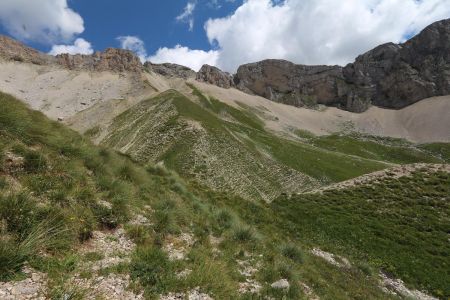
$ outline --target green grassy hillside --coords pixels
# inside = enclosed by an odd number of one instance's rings
[[[302,142],[281,139],[264,131],[257,118],[215,102],[197,104],[179,95],[170,92],[143,103],[137,110],[128,112],[117,119],[119,134],[109,136],[108,140],[125,149],[137,149],[132,158],[103,147],[97,147],[73,131],[28,108],[8,95],[0,94],[0,262],[0,282],[14,283],[30,276],[22,272],[25,265],[47,275],[45,297],[52,299],[83,299],[92,289],[82,285],[80,280],[104,280],[110,276],[129,276],[128,292],[142,293],[146,299],[154,299],[171,292],[187,292],[197,288],[216,299],[251,299],[269,296],[278,299],[307,299],[316,295],[323,299],[397,299],[394,295],[385,293],[380,287],[378,274],[380,270],[403,279],[413,288],[422,288],[443,298],[449,294],[445,282],[449,263],[447,235],[449,215],[448,199],[449,173],[419,170],[410,177],[382,181],[373,186],[314,194],[278,197],[272,204],[254,198],[250,202],[233,193],[216,191],[209,188],[208,182],[189,177],[184,180],[174,172],[148,162],[142,158],[153,153],[155,162],[164,159],[166,165],[184,171],[185,157],[200,138],[219,136],[231,143],[233,137],[244,144],[245,153],[270,153],[272,161],[309,174],[314,179],[330,173],[328,180],[355,176],[368,170],[339,170],[338,166],[379,166],[377,162],[331,151]],[[113,254],[119,263],[95,269],[88,267],[104,258],[105,254],[94,248],[86,253],[98,238],[99,232],[107,236],[108,246],[114,246],[119,240],[128,239],[136,245],[125,252]],[[136,127],[153,136],[148,116],[153,109],[163,111],[160,115],[155,111],[151,115],[170,119],[154,129],[162,135],[149,149],[145,136],[130,140],[126,138],[137,133],[125,123],[142,124]],[[309,251],[316,247],[349,258],[352,267],[334,266]],[[185,258],[181,260],[170,259],[168,247],[182,244],[187,235],[192,241],[185,249]],[[355,165],[337,161],[334,166],[313,162],[314,155],[350,158]],[[289,289],[275,289],[270,284],[284,278],[290,283]],[[294,152],[310,158],[308,165],[295,161]],[[441,146],[423,150],[431,153],[444,153]],[[183,145],[178,138],[190,135],[191,143]],[[252,283],[258,286],[258,295],[251,293],[248,288]],[[113,236],[120,229],[125,229],[125,237]],[[177,275],[187,270],[191,271],[184,278]],[[140,223],[135,221],[138,216],[149,222]],[[266,162],[257,156],[257,163]]]
[[[312,189],[318,186],[345,180],[388,167],[391,163],[434,162],[444,161],[436,154],[416,148],[411,144],[404,142],[390,143],[357,137],[335,135],[324,137],[315,137],[310,134],[308,140],[302,136],[297,140],[287,139],[265,130],[263,121],[248,109],[238,109],[227,105],[211,97],[207,97],[191,85],[194,101],[174,90],[163,93],[156,97],[143,102],[118,116],[107,130],[108,134],[101,143],[128,154],[139,162],[164,163],[165,166],[178,172],[185,178],[191,178],[214,189],[232,192],[248,199],[262,199],[270,201],[283,193],[294,193]]]
[[[104,280],[113,274],[130,276],[129,292],[144,293],[145,298],[152,299],[170,292],[185,292],[198,287],[216,299],[251,299],[255,296],[245,290],[239,292],[249,279],[260,286],[259,294],[278,298],[301,299],[304,295],[301,282],[316,288],[319,295],[331,295],[335,298],[357,298],[361,296],[374,299],[386,299],[386,294],[379,289],[375,277],[367,277],[360,271],[343,272],[310,255],[300,240],[291,240],[280,234],[275,227],[261,229],[245,220],[246,214],[237,203],[253,203],[252,209],[256,216],[268,214],[266,205],[245,201],[241,198],[212,191],[201,185],[188,185],[174,173],[152,165],[143,166],[127,157],[105,148],[97,147],[73,131],[56,122],[50,121],[38,112],[32,111],[8,95],[0,94],[0,178],[0,282],[13,283],[31,275],[22,272],[24,265],[47,275],[44,297],[51,299],[83,299],[92,289],[82,285],[80,280]],[[82,250],[96,242],[99,231],[106,235],[124,227],[128,239],[137,246],[116,258],[129,257],[116,265],[93,269],[87,266],[103,259],[105,254],[94,249],[87,253]],[[173,261],[168,258],[167,245],[182,238],[186,234],[191,235],[194,242],[186,250],[186,259]],[[271,283],[283,278],[290,282],[290,290],[281,290],[270,287]],[[250,264],[255,269],[250,274],[238,272],[243,268],[239,263]],[[145,224],[133,223],[137,214],[151,221]],[[191,271],[186,277],[178,277],[178,273],[186,269]],[[108,241],[112,246],[119,240],[111,234]]]

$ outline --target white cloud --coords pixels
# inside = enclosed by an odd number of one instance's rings
[[[345,64],[352,61],[358,55],[382,43],[403,41],[406,35],[416,33],[434,21],[450,17],[450,0],[288,0],[282,1],[260,0],[247,0],[229,17],[209,20],[204,26],[210,43],[219,47],[220,54],[217,60],[218,66],[228,71],[234,71],[241,64],[268,58],[288,59],[297,63],[308,64]]]
[[[144,42],[139,38],[135,36],[120,36],[116,38],[121,44],[121,48],[133,51],[140,58],[141,62],[145,62],[147,59],[147,53],[146,51]]]
[[[189,31],[192,31],[194,26],[194,19],[193,15],[196,5],[196,1],[189,0],[181,14],[176,17],[176,20],[180,22],[188,23],[189,25]]]
[[[74,55],[75,54],[83,54],[88,55],[94,53],[91,43],[81,38],[77,38],[74,42],[74,44],[72,45],[53,45],[51,51],[48,53],[51,55],[56,55],[66,53]]]
[[[207,51],[199,50],[194,50],[178,45],[173,48],[166,48],[166,47],[158,49],[156,53],[148,58],[151,62],[156,63],[163,63],[168,62],[183,65],[188,67],[196,71],[200,69],[203,64],[216,65],[219,53],[214,50]]]
[[[77,35],[84,31],[84,22],[80,15],[68,7],[67,0],[0,0],[0,22],[10,34],[19,39],[24,40],[32,40],[37,42],[50,44],[63,41],[66,42],[70,41]]]
[[[154,55],[148,56],[146,51],[144,42],[139,38],[135,36],[121,36],[117,38],[120,42],[122,48],[130,50],[137,54],[142,62],[149,61],[153,63],[173,63],[186,66],[196,71],[200,69],[203,64],[217,65],[216,64],[218,56],[218,52],[213,50],[208,51],[198,50],[192,50],[177,44],[174,48],[166,48],[168,47],[159,48]]]

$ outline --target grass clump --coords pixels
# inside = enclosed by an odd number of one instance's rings
[[[251,227],[240,225],[233,229],[232,236],[233,240],[237,241],[238,242],[248,242],[252,241],[256,239],[256,236],[254,231]]]
[[[146,293],[153,294],[163,293],[170,289],[173,278],[174,277],[172,265],[167,256],[167,254],[157,247],[151,246],[145,246],[137,249],[134,254],[130,266],[130,274],[133,279],[138,281],[145,289]]]
[[[282,255],[292,260],[293,261],[298,263],[302,263],[304,259],[304,257],[302,251],[296,246],[292,244],[286,244],[288,245],[284,245],[281,250]]]

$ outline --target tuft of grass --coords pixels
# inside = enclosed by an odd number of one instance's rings
[[[290,259],[295,262],[300,263],[302,263],[304,259],[302,251],[296,246],[292,244],[287,244],[283,246],[281,250],[282,255]]]
[[[130,265],[130,274],[133,279],[138,281],[145,289],[146,293],[153,294],[160,294],[169,290],[171,282],[174,280],[173,267],[167,256],[167,254],[159,248],[150,246],[144,246],[137,249],[133,255]]]
[[[47,163],[46,159],[41,153],[34,151],[30,151],[25,154],[24,159],[24,167],[26,171],[33,173],[41,171],[46,169],[47,165]]]
[[[240,225],[235,228],[234,229],[232,235],[232,236],[235,241],[242,242],[248,242],[254,240],[255,240],[256,237],[254,232],[253,229],[247,226]]]

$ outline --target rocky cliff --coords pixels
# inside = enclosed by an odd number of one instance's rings
[[[181,65],[169,63],[158,64],[154,64],[150,62],[146,62],[145,64],[144,62],[144,69],[148,71],[156,73],[168,78],[171,78],[176,77],[186,79],[191,78],[195,78],[196,76],[196,72],[189,68]]]
[[[387,43],[379,46],[356,58],[355,62],[344,67],[336,66],[312,66],[298,65],[282,60],[268,60],[239,66],[232,85],[245,92],[258,95],[274,101],[297,106],[311,106],[317,104],[322,104],[339,107],[354,112],[361,112],[366,110],[371,104],[388,108],[402,108],[425,98],[450,94],[450,18],[432,24],[410,40],[402,44]],[[222,86],[221,81],[211,76],[207,82]]]
[[[40,65],[48,65],[61,66],[73,70],[98,71],[125,72],[141,72],[143,67],[138,57],[132,52],[128,50],[109,48],[102,52],[97,52],[91,55],[78,55],[62,54],[55,56],[48,55],[40,52],[6,36],[0,36],[0,58],[9,61],[15,61],[35,64]]]
[[[221,71],[219,68],[213,66],[207,65],[203,65],[197,74],[196,79],[199,81],[208,83],[216,85],[220,87],[226,88],[230,88],[233,84],[233,76],[226,72]]]
[[[91,71],[102,71],[123,72],[127,71],[132,72],[139,72],[143,70],[143,67],[139,59],[132,51],[112,48],[109,48],[102,52],[97,52],[91,55],[79,55],[61,54],[56,56],[57,63],[69,69],[77,69]]]
[[[248,93],[253,93],[274,101],[297,106],[311,106],[318,103],[329,105],[333,105],[337,99],[344,97],[347,91],[346,86],[343,82],[342,68],[338,66],[313,66],[297,65],[285,60],[265,60],[260,62],[248,64],[240,66],[234,78],[235,86],[239,89]]]
[[[48,55],[42,53],[32,48],[28,47],[21,43],[9,37],[0,35],[0,58],[5,60],[22,62],[43,65],[51,63],[54,61],[54,58]]]
[[[359,98],[378,106],[393,108],[401,108],[425,98],[450,94],[450,18],[430,25],[419,34],[403,44],[396,44],[390,43],[382,45],[358,57],[355,62],[346,66],[343,70],[344,77],[347,83],[354,86],[354,94]]]

